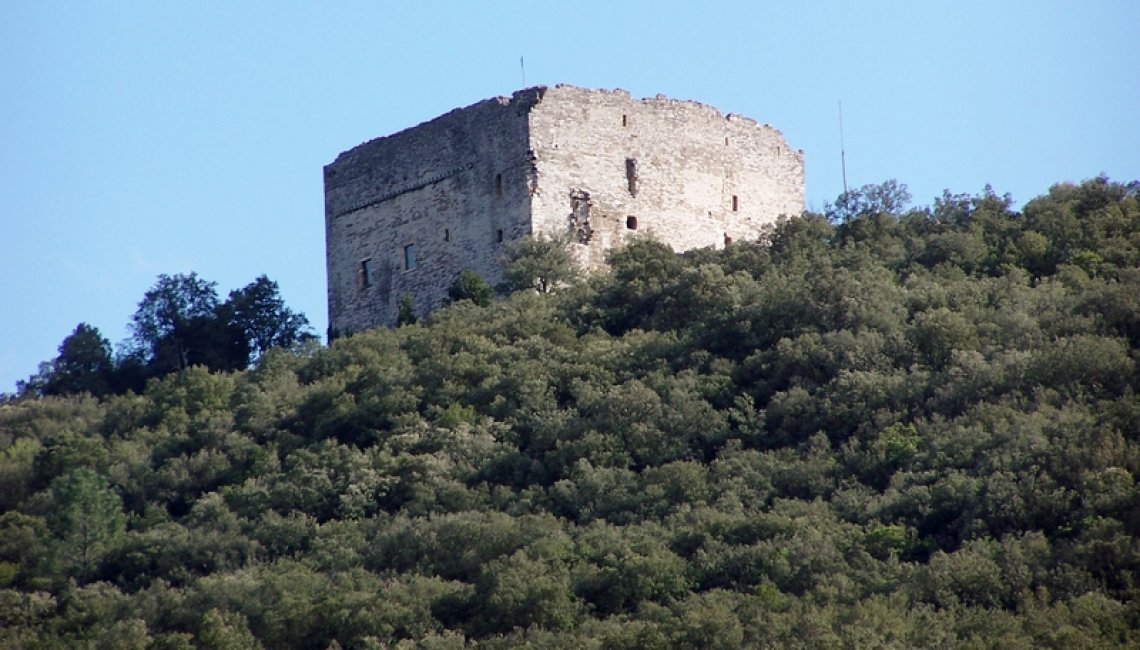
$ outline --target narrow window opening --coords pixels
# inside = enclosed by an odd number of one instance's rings
[[[502,229],[498,229],[496,237],[497,237],[497,242],[501,244],[504,240],[504,234]]]
[[[729,144],[729,138],[727,137],[726,136],[724,140],[725,146],[728,146]]]
[[[445,228],[444,234],[444,238],[445,242],[449,242],[450,240],[450,232],[448,228]]]
[[[622,126],[627,128],[628,124],[628,117],[625,113],[622,116]]]
[[[725,233],[724,236],[724,246],[727,247],[732,244],[733,241],[732,237]]]
[[[626,164],[627,187],[631,196],[636,197],[638,188],[638,180],[637,161],[633,158],[627,158],[625,162]]]
[[[495,188],[496,196],[500,199],[503,195],[503,177],[501,173],[496,174],[495,181]]]
[[[404,247],[404,270],[411,270],[415,268],[416,264],[416,252],[414,244],[409,244]]]
[[[732,195],[731,203],[733,212],[737,212],[739,209],[739,200],[737,195]]]
[[[359,281],[361,288],[366,289],[372,286],[373,281],[372,266],[372,261],[370,258],[361,261],[359,271]]]
[[[631,215],[626,217],[626,228],[630,230],[637,230],[638,226],[638,222],[636,216]]]

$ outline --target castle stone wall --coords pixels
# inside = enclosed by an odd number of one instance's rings
[[[363,144],[343,154],[325,168],[327,267],[330,332],[340,335],[395,323],[402,295],[411,294],[416,312],[422,314],[445,303],[447,288],[463,269],[472,269],[493,283],[502,276],[498,262],[504,243],[530,233],[528,175],[533,167],[528,150],[527,121],[529,108],[542,96],[539,90],[517,92],[513,97],[492,99],[451,112],[413,128]],[[405,247],[413,246],[414,268],[405,269]]]
[[[657,98],[634,100],[624,91],[599,91],[559,86],[532,88],[456,110],[410,129],[365,143],[341,155],[325,169],[327,259],[330,331],[336,336],[396,322],[401,296],[410,294],[419,315],[445,304],[447,289],[462,269],[472,269],[493,284],[502,278],[499,262],[506,244],[532,233],[573,233],[576,255],[587,270],[604,266],[606,252],[637,233],[647,233],[679,251],[757,238],[766,224],[804,210],[803,153],[789,148],[778,130],[700,103]]]
[[[577,229],[582,244],[577,251],[584,264],[591,269],[604,265],[605,252],[636,233],[647,233],[681,251],[758,238],[761,228],[783,215],[799,215],[804,208],[803,153],[789,148],[779,131],[744,117],[723,115],[713,107],[694,102],[657,98],[634,100],[624,91],[595,91],[566,86],[549,89],[543,101],[531,109],[530,147],[536,152],[537,188],[532,207],[536,232],[557,232]],[[588,233],[582,227],[582,196],[589,195]]]

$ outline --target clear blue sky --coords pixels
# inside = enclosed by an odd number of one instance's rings
[[[93,324],[115,344],[126,337],[128,319],[158,274],[195,272],[217,283],[222,296],[264,274],[279,282],[288,305],[307,314],[320,334],[326,327],[322,168],[344,149],[523,85],[520,56],[525,56],[525,85],[565,83],[701,101],[775,125],[807,157],[808,207],[819,209],[840,192],[838,101],[842,99],[849,183],[854,186],[896,178],[909,186],[917,204],[928,204],[943,191],[978,193],[987,182],[1022,203],[1061,181],[1078,181],[1103,173],[1121,181],[1140,179],[1140,1],[771,2],[578,1],[573,3],[523,2],[21,2],[0,0],[0,393],[33,373],[80,321]]]

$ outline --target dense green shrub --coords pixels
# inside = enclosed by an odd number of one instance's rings
[[[7,647],[513,647],[718,648],[753,647],[1100,647],[1140,645],[1140,372],[1140,187],[1099,179],[1057,186],[1016,212],[1007,197],[944,194],[932,208],[894,214],[905,188],[885,186],[868,196],[846,196],[839,224],[811,214],[774,225],[765,240],[679,255],[646,238],[614,254],[612,271],[586,279],[517,283],[520,292],[490,304],[480,283],[457,284],[456,303],[411,327],[358,333],[320,349],[268,350],[249,371],[218,373],[196,366],[150,381],[141,393],[11,398],[0,404],[0,645]]]

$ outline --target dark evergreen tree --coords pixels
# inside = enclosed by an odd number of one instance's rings
[[[464,300],[469,300],[479,306],[485,307],[490,305],[494,297],[494,288],[484,280],[476,272],[469,270],[463,270],[448,290],[449,299],[453,302]]]
[[[103,338],[97,329],[85,323],[80,323],[72,334],[63,340],[59,348],[59,355],[53,362],[51,376],[45,387],[45,394],[60,395],[87,392],[99,397],[106,394],[112,389],[114,367],[110,342]]]
[[[254,358],[259,357],[273,347],[288,348],[316,337],[309,330],[309,321],[304,315],[294,312],[287,307],[280,295],[278,284],[262,275],[243,288],[230,292],[228,299],[219,312],[221,317],[241,330]]]
[[[53,508],[48,522],[54,534],[53,555],[57,566],[56,571],[77,578],[81,584],[95,575],[103,560],[117,548],[125,529],[125,518],[120,497],[110,489],[104,477],[87,468],[79,468],[56,480],[52,488]]]
[[[45,395],[72,395],[86,392],[98,397],[112,392],[116,388],[117,379],[110,343],[102,337],[98,329],[86,323],[80,323],[73,332],[64,339],[58,349],[59,355],[50,362],[43,363],[36,375],[19,384],[19,391],[26,394]]]
[[[418,320],[414,310],[413,299],[410,294],[406,293],[402,295],[397,320],[397,327],[401,327],[407,325],[414,325]]]
[[[218,303],[215,283],[204,280],[193,272],[188,275],[160,275],[154,286],[146,292],[130,324],[133,348],[136,354],[145,359],[152,374],[161,374],[184,369],[216,354],[211,348],[221,342],[224,349],[220,353],[227,358],[233,351],[227,338],[236,333],[216,326]]]
[[[508,291],[531,290],[541,293],[547,293],[564,284],[571,283],[579,277],[579,270],[569,250],[570,240],[568,236],[543,236],[527,237],[510,246],[504,260],[505,285]]]

